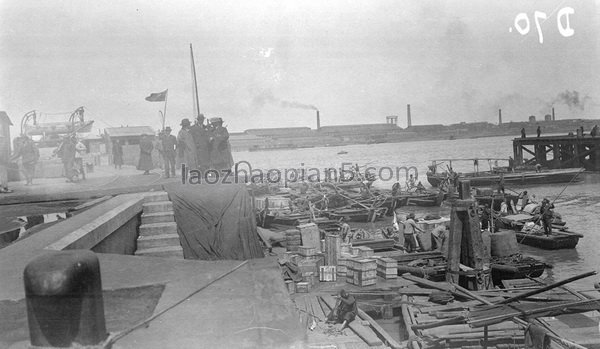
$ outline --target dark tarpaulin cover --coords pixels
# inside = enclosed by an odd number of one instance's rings
[[[264,254],[257,235],[255,218],[249,193],[243,186],[231,184],[200,184],[196,185],[176,183],[169,183],[164,186],[173,204],[175,218],[185,259],[217,260],[228,259],[242,260],[254,258],[262,258]]]

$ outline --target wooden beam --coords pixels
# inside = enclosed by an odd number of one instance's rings
[[[358,316],[364,320],[368,321],[372,327],[379,336],[384,342],[385,344],[393,349],[399,349],[403,348],[393,337],[389,335],[389,333],[382,328],[379,324],[366,313],[360,309],[358,309]]]

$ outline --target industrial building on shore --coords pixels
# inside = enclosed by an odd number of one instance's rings
[[[498,136],[520,136],[523,128],[527,135],[535,135],[539,125],[543,134],[567,134],[581,127],[588,131],[595,125],[600,124],[600,119],[562,119],[556,120],[554,109],[540,120],[534,116],[530,116],[524,121],[518,121],[502,122],[502,110],[498,110],[498,124],[487,122],[461,122],[448,125],[437,124],[413,125],[412,120],[410,105],[407,105],[407,128],[398,127],[398,116],[387,116],[384,123],[321,126],[320,116],[317,110],[317,129],[307,127],[273,128],[250,129],[243,132],[230,133],[230,141],[233,151],[252,151],[327,146],[335,146],[352,144],[392,143],[408,141],[440,139],[441,140]]]

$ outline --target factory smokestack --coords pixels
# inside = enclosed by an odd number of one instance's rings
[[[502,114],[501,109],[499,109],[498,114],[499,121],[499,125],[502,125]]]
[[[410,104],[407,104],[407,127],[411,127],[412,126],[411,113]]]
[[[552,121],[555,121],[555,111],[553,106],[552,109]]]
[[[317,126],[317,130],[320,130],[320,115],[319,110],[316,110],[316,114]]]

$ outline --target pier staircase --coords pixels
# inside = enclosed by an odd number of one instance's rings
[[[143,206],[143,213],[141,217],[141,224],[139,228],[139,236],[137,242],[137,249],[134,255],[141,256],[147,256],[177,259],[184,259],[183,252],[177,231],[177,225],[174,218],[173,206],[166,192],[160,191],[148,194],[145,198]]]

